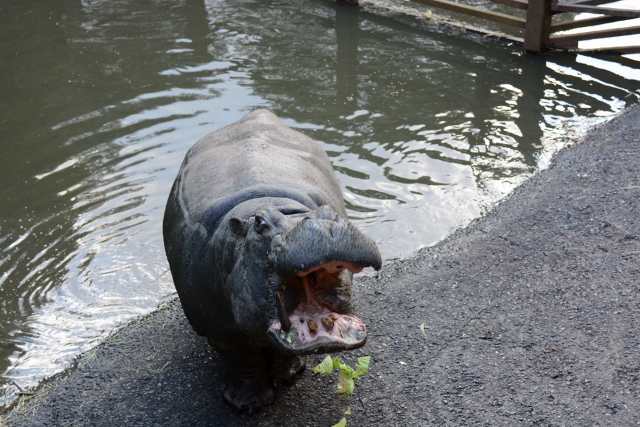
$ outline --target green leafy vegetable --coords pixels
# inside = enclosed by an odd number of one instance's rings
[[[331,356],[327,355],[322,361],[322,362],[315,367],[313,369],[313,373],[318,374],[318,373],[323,374],[329,374],[333,371],[334,365],[333,367],[333,362]]]
[[[339,357],[326,356],[319,365],[313,368],[313,372],[317,374],[331,374],[334,369],[338,369],[338,384],[337,389],[338,393],[347,396],[351,395],[355,386],[354,379],[358,378],[364,373],[368,371],[370,363],[370,356],[366,356],[358,358],[355,369],[352,367],[342,362]]]
[[[293,336],[294,338],[295,334],[293,331],[286,333],[285,332],[281,330],[280,333],[281,338],[286,342],[289,344],[292,344]]]
[[[338,423],[332,426],[333,427],[346,427],[347,423],[346,417],[343,417]]]
[[[365,356],[357,358],[356,369],[357,369],[353,376],[353,378],[357,378],[362,374],[368,371],[369,369],[370,362],[371,358],[370,356]]]
[[[346,373],[346,371],[340,370],[338,374],[338,384],[337,389],[338,393],[348,396],[351,395],[354,389],[355,385],[354,381],[351,374]]]

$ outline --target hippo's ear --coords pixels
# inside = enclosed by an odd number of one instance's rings
[[[243,220],[239,218],[234,217],[230,219],[229,226],[232,232],[237,235],[240,236],[244,236],[246,235],[245,228],[246,222]]]

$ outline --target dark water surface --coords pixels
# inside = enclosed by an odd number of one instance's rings
[[[148,312],[174,292],[163,249],[160,225],[166,197],[186,150],[202,135],[235,121],[256,107],[268,107],[290,125],[318,140],[330,155],[344,191],[351,219],[378,243],[386,259],[408,256],[420,247],[433,244],[481,214],[539,168],[580,131],[638,101],[640,73],[631,66],[583,57],[553,56],[546,58],[523,56],[518,47],[485,39],[413,28],[402,23],[322,0],[294,1],[243,0],[230,2],[210,0],[31,1],[5,0],[0,5],[0,343],[0,405],[7,402],[19,387],[25,388],[66,367],[75,355],[92,347],[121,322]]]

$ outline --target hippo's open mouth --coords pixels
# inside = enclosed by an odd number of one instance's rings
[[[350,271],[356,273],[363,269],[363,265],[346,261],[333,261],[296,272],[282,279],[282,291],[278,292],[275,299],[277,318],[270,326],[267,334],[271,343],[280,349],[301,354],[307,353],[354,349],[365,345],[367,334],[364,322],[352,314],[347,314],[350,309],[344,298],[340,298],[340,292],[344,292],[342,276]]]

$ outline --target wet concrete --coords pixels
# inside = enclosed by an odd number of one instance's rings
[[[371,332],[365,348],[342,356],[353,364],[357,355],[372,355],[371,370],[358,381],[354,394],[347,399],[335,393],[335,378],[314,376],[308,369],[295,385],[279,390],[276,403],[252,418],[233,415],[220,397],[227,377],[216,354],[190,328],[177,301],[119,331],[98,348],[79,359],[76,366],[43,385],[35,396],[24,396],[3,419],[8,426],[62,425],[93,426],[291,425],[329,426],[340,421],[349,406],[348,425],[362,426],[467,425],[624,426],[640,425],[640,221],[640,107],[634,106],[610,122],[591,130],[581,142],[561,152],[548,170],[538,173],[488,214],[443,242],[407,260],[388,263],[376,277],[360,278],[355,285],[356,305]],[[309,367],[319,362],[321,355],[306,358]]]

